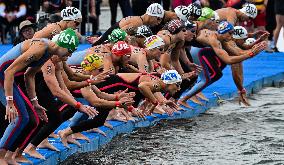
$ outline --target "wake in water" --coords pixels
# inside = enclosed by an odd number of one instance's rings
[[[129,135],[122,135],[117,137],[105,147],[97,152],[86,153],[73,156],[64,162],[63,165],[72,164],[174,164],[178,165],[183,164],[198,164],[223,165],[232,164],[236,165],[251,164],[263,164],[284,165],[284,108],[284,88],[267,88],[250,98],[251,107],[245,107],[239,106],[235,101],[230,101],[219,107],[211,109],[201,116],[194,119],[177,120],[160,123],[153,127],[140,129]]]

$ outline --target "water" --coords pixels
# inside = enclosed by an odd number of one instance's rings
[[[78,164],[82,165],[93,164],[134,164],[152,164],[195,165],[243,165],[247,164],[252,165],[264,164],[275,165],[284,165],[284,88],[266,88],[259,93],[251,97],[250,101],[253,106],[247,108],[241,107],[234,101],[228,102],[222,106],[210,110],[205,114],[194,119],[190,119],[169,121],[165,121],[151,128],[146,128],[140,129],[129,135],[122,135],[117,137],[105,147],[97,152],[86,153],[73,156],[64,162],[63,165],[72,164]]]

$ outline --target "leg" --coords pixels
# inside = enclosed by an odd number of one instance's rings
[[[284,25],[284,15],[281,15],[277,14],[276,17],[276,29],[274,31],[274,41],[275,39],[274,45],[276,48],[278,40],[280,31],[281,31],[281,29]]]
[[[120,0],[118,1],[123,15],[123,17],[132,16],[133,15],[131,5],[130,6],[130,1],[128,0]]]
[[[118,0],[109,0],[109,4],[111,13],[111,25],[114,25],[116,23],[117,9]]]

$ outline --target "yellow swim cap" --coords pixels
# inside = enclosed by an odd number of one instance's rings
[[[82,68],[87,71],[89,71],[100,68],[103,64],[103,59],[102,57],[97,55],[98,54],[91,54],[87,55],[81,63]]]

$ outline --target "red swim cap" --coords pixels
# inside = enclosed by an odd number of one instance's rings
[[[111,50],[112,54],[114,54],[118,56],[123,56],[127,54],[131,54],[131,50],[130,46],[125,42],[123,41],[117,41],[119,42],[115,43]]]

